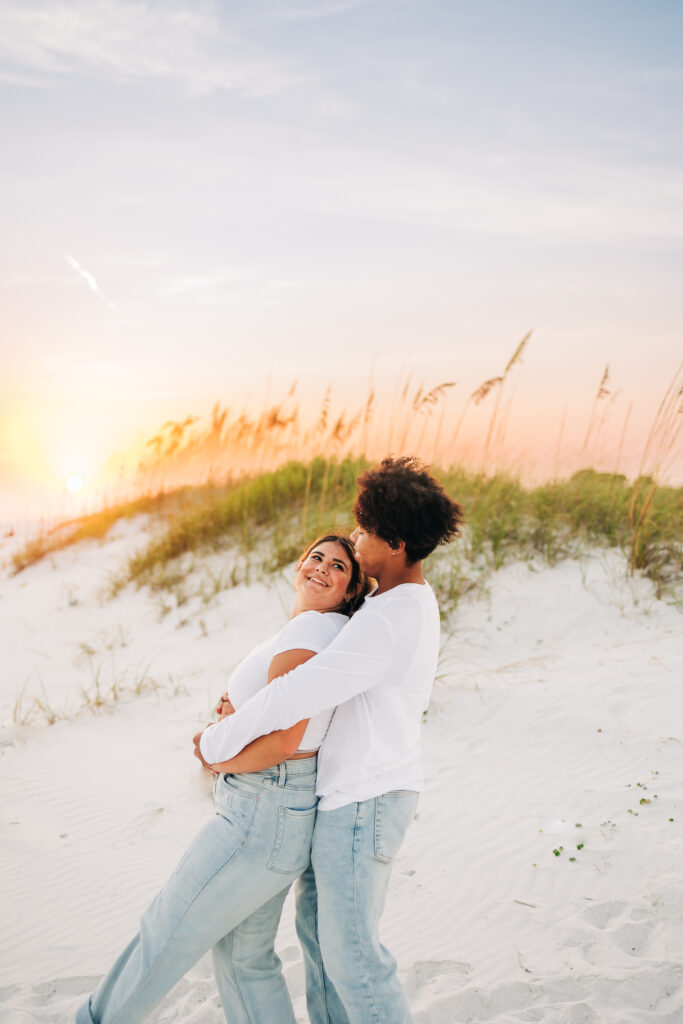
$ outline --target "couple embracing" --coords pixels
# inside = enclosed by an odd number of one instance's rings
[[[388,458],[359,478],[354,510],[357,526],[350,538],[334,534],[319,538],[297,562],[293,616],[276,635],[255,648],[237,667],[219,704],[220,720],[194,737],[196,755],[216,776],[214,791],[217,813],[190,845],[176,870],[142,916],[140,929],[76,1017],[77,1024],[138,1024],[205,951],[212,950],[217,983],[228,1024],[294,1024],[295,1016],[273,945],[286,892],[296,880],[296,928],[304,953],[307,1005],[311,1024],[409,1024],[412,1018],[390,953],[379,941],[379,925],[393,861],[414,815],[421,783],[420,728],[436,670],[439,646],[439,615],[436,599],[422,572],[422,560],[439,544],[458,536],[463,510],[415,458]]]

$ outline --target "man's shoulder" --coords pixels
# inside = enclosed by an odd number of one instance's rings
[[[383,620],[395,636],[404,633],[411,636],[416,629],[421,629],[429,620],[439,623],[439,614],[438,605],[432,589],[428,584],[402,584],[382,594],[379,600],[367,601],[362,610],[365,615],[374,617],[376,621]]]
[[[438,609],[438,605],[433,591],[429,583],[425,582],[424,584],[401,584],[382,594],[382,605],[378,604],[378,609],[396,609],[404,607],[413,609],[417,607],[429,609]]]

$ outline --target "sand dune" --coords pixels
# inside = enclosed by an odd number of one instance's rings
[[[462,603],[445,628],[439,676],[424,727],[425,784],[417,819],[396,862],[383,937],[396,955],[417,1023],[670,1024],[683,1021],[683,652],[680,612],[653,597],[647,581],[627,577],[618,553],[595,553],[552,569],[519,564],[498,572],[483,599]],[[196,597],[162,615],[158,597],[129,589],[110,602],[100,596],[109,576],[140,542],[141,524],[126,525],[106,545],[83,544],[0,583],[0,633],[3,645],[0,730],[2,814],[0,969],[0,1019],[6,1024],[66,1022],[135,929],[137,917],[172,869],[188,841],[212,810],[208,780],[192,757],[190,740],[241,654],[283,620],[290,593],[286,577],[221,593],[208,605]],[[223,1019],[207,959],[197,965],[150,1018],[158,1024],[218,1024]],[[306,1022],[302,964],[288,900],[278,943],[299,1021]],[[95,685],[133,687],[145,674],[156,686],[96,714],[78,710]],[[49,726],[11,721],[20,690],[25,713],[36,695],[66,719]]]

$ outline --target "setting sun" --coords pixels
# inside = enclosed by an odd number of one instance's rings
[[[74,493],[79,492],[83,487],[83,481],[82,477],[76,474],[72,474],[65,479],[64,484],[65,487],[69,492]]]

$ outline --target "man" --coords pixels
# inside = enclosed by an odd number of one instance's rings
[[[378,581],[376,589],[335,640],[314,659],[278,679],[247,702],[239,711],[206,729],[199,740],[201,759],[215,770],[259,736],[282,729],[335,705],[336,710],[319,754],[317,788],[319,799],[311,861],[318,899],[318,932],[325,972],[334,987],[327,1006],[318,999],[308,999],[312,1019],[345,1024],[409,1024],[411,1016],[396,974],[396,962],[379,940],[379,925],[393,861],[414,815],[420,786],[420,718],[428,703],[437,664],[439,645],[439,616],[436,600],[422,573],[422,560],[438,545],[458,536],[463,510],[415,458],[388,459],[361,476],[353,513],[358,525],[352,536],[359,566]],[[315,962],[315,928],[302,934],[309,981]]]

